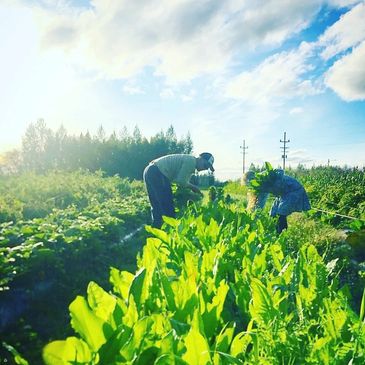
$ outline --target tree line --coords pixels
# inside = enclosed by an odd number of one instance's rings
[[[162,130],[149,139],[143,136],[137,125],[131,133],[125,126],[118,132],[107,135],[103,127],[99,127],[96,135],[92,135],[88,132],[82,133],[78,136],[70,135],[62,125],[56,132],[48,128],[44,120],[40,119],[28,126],[22,139],[21,149],[10,151],[4,154],[0,163],[0,172],[5,173],[19,173],[29,171],[44,173],[51,170],[64,170],[71,171],[81,169],[92,171],[102,170],[109,176],[117,174],[122,177],[127,177],[133,179],[142,179],[144,167],[152,160],[161,156],[174,153],[192,153],[193,143],[189,133],[184,137],[178,139],[172,124],[166,131]]]

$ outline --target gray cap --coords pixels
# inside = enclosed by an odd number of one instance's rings
[[[209,164],[209,169],[213,172],[216,170],[213,168],[214,158],[212,154],[207,152],[203,152],[198,156],[206,160]]]

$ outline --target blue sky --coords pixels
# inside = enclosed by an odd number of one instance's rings
[[[353,0],[199,0],[141,0],[137,1],[123,0],[3,0],[0,5],[0,30],[2,54],[0,61],[0,112],[1,118],[0,151],[18,147],[28,124],[42,117],[55,131],[62,123],[71,134],[89,131],[94,134],[101,124],[108,133],[121,130],[125,124],[131,132],[136,124],[147,138],[172,124],[180,137],[190,132],[194,142],[194,152],[210,151],[215,155],[216,175],[221,178],[238,178],[242,170],[241,146],[243,138],[248,146],[246,163],[260,164],[269,160],[275,167],[281,164],[280,140],[285,130],[290,140],[287,165],[295,166],[301,162],[309,166],[329,163],[365,166],[365,2]]]

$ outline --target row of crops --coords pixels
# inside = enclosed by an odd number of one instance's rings
[[[30,271],[39,272],[35,266],[46,257],[48,261],[52,257],[56,259],[69,250],[72,255],[84,249],[89,249],[91,245],[103,244],[106,239],[114,242],[142,224],[145,220],[146,214],[142,215],[140,209],[144,207],[143,214],[146,210],[146,201],[143,197],[129,196],[120,196],[101,203],[96,201],[81,210],[74,206],[61,210],[55,210],[44,218],[35,218],[29,221],[9,222],[0,224],[1,245],[0,258],[0,269],[2,273],[0,281],[0,290],[7,290],[14,279],[25,274]]]
[[[338,285],[338,273],[337,260],[325,261],[312,243],[303,240],[296,250],[287,244],[287,232],[277,237],[271,220],[265,216],[250,215],[241,207],[221,202],[198,208],[193,205],[181,220],[167,219],[163,230],[146,227],[150,234],[142,253],[138,258],[138,270],[134,273],[111,268],[109,281],[113,284],[112,292],[107,292],[95,282],[89,282],[86,298],[78,295],[70,305],[71,325],[77,335],[49,343],[42,351],[45,364],[191,364],[363,364],[365,360],[365,300],[364,296],[358,313],[349,306],[346,291]]]
[[[0,223],[12,221],[14,222],[46,217],[49,214],[55,209],[62,210],[72,205],[80,210],[85,208],[91,204],[96,202],[100,203],[118,196],[125,197],[141,191],[142,185],[138,182],[129,183],[127,179],[122,179],[117,176],[111,177],[105,177],[102,171],[93,173],[81,170],[76,172],[52,171],[44,175],[35,174],[30,172],[19,175],[0,176]]]
[[[123,261],[126,268],[135,270],[135,250],[132,257],[120,244],[121,239],[141,226],[148,219],[149,213],[148,205],[142,182],[132,182],[116,177],[105,177],[100,173],[93,174],[81,171],[74,173],[53,172],[43,176],[31,174],[14,177],[3,177],[1,183],[1,215],[3,221],[0,225],[0,339],[18,348],[35,364],[40,362],[40,352],[44,343],[54,336],[67,335],[67,305],[74,296],[83,292],[89,280],[97,280],[103,283],[108,283],[108,267],[119,265]],[[0,363],[9,352],[0,348]]]
[[[349,226],[354,229],[365,228],[365,169],[355,168],[325,167],[317,167],[308,170],[306,169],[289,170],[287,173],[292,175],[300,180],[305,187],[309,195],[313,207],[333,213],[336,213],[340,215],[329,214],[326,218],[331,224]],[[346,215],[357,219],[350,221],[341,215]]]

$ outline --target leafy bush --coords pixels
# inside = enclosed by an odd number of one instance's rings
[[[104,177],[102,172],[92,173],[86,171],[68,172],[51,171],[45,175],[39,175],[32,173],[28,173],[17,176],[0,176],[0,222],[17,221],[21,219],[26,220],[36,218],[44,218],[55,209],[64,209],[72,205],[80,209],[85,208],[94,201],[101,203],[104,201],[119,195],[120,196],[130,195],[134,191],[142,191],[143,187],[141,183],[131,185],[127,179],[121,179],[117,176],[111,177]]]

